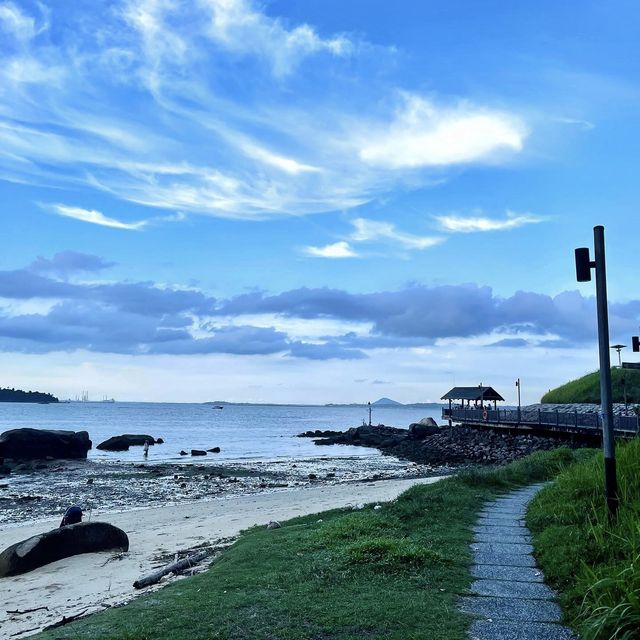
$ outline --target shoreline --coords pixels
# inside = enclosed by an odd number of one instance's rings
[[[427,465],[414,463],[391,456],[322,457],[295,460],[235,462],[172,463],[160,462],[96,462],[89,460],[59,460],[18,465],[9,475],[0,478],[0,520],[3,526],[59,518],[70,505],[79,504],[87,516],[91,511],[118,512],[157,506],[209,501],[223,496],[255,495],[290,488],[325,485],[333,486],[356,482],[368,482],[385,479],[426,477],[451,474],[455,469],[448,465]]]
[[[19,576],[0,579],[0,598],[6,604],[0,614],[0,624],[7,635],[18,638],[30,635],[66,616],[94,613],[108,607],[124,604],[136,596],[160,588],[169,581],[165,579],[158,585],[137,591],[132,586],[134,580],[166,563],[177,552],[207,545],[221,545],[238,535],[241,530],[257,525],[264,525],[271,520],[283,520],[336,508],[356,507],[360,503],[390,501],[414,484],[436,482],[440,477],[420,478],[414,477],[410,479],[389,479],[366,482],[360,481],[287,487],[268,492],[218,496],[212,499],[133,509],[117,512],[93,510],[92,521],[104,520],[122,528],[130,537],[130,548],[128,553],[106,552],[81,555],[64,559]],[[59,525],[58,516],[42,521],[0,526],[0,548],[5,547]],[[9,614],[8,611],[23,611],[37,607],[47,608],[23,614]]]

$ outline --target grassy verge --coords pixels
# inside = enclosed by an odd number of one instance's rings
[[[413,487],[393,502],[356,511],[337,510],[291,520],[278,529],[255,528],[243,534],[237,543],[206,573],[176,583],[160,591],[138,599],[124,607],[107,611],[38,636],[42,639],[87,638],[139,640],[260,639],[296,640],[417,639],[463,640],[469,618],[457,610],[457,596],[467,590],[471,580],[469,575],[471,528],[484,501],[512,487],[552,477],[587,452],[562,449],[537,454],[493,471],[468,472],[432,485]]]
[[[529,507],[527,522],[533,533],[537,557],[548,581],[559,590],[567,619],[586,639],[607,639],[628,640],[640,637],[640,439],[617,447],[618,477],[621,505],[616,522],[609,524],[603,497],[603,464],[601,454],[572,467],[558,476],[556,482],[543,490]]]

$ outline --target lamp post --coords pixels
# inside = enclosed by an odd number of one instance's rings
[[[372,425],[372,414],[371,403],[369,400],[368,405],[368,409],[369,417],[368,426],[371,427]]]
[[[621,350],[627,345],[618,344],[614,345],[613,344],[610,348],[616,350],[618,355],[619,363],[619,368],[622,368],[621,359]]]
[[[594,261],[590,261],[589,248],[579,248],[575,249],[576,274],[578,282],[591,281],[591,269],[595,268],[600,371],[601,404],[606,501],[611,519],[616,515],[619,504],[617,484],[615,453],[615,444],[613,432],[613,415],[610,360],[609,355],[609,331],[606,280],[606,268],[604,234],[604,226],[595,226],[594,231]]]
[[[517,387],[518,399],[518,422],[520,425],[521,419],[521,383],[520,378],[518,378],[515,383],[516,387]]]

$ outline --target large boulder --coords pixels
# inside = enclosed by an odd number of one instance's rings
[[[0,435],[0,457],[22,460],[53,458],[86,458],[92,444],[86,431],[75,432],[71,431],[34,429],[30,428],[8,430]]]
[[[434,419],[430,417],[421,419],[418,423],[412,423],[409,427],[409,433],[411,438],[418,439],[422,439],[440,432],[440,428]]]
[[[111,550],[118,550],[127,551],[129,547],[129,541],[126,533],[112,524],[100,522],[86,522],[66,526],[35,536],[17,543],[4,550],[0,555],[0,577],[19,575],[64,558],[80,554]]]
[[[109,451],[127,451],[130,446],[143,446],[147,442],[151,445],[155,444],[155,440],[152,436],[144,434],[122,434],[124,435],[114,436],[97,445],[97,449]]]

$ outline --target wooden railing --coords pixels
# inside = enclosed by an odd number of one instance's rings
[[[441,417],[457,422],[466,422],[511,425],[538,426],[549,427],[559,430],[571,431],[576,430],[601,430],[601,419],[598,413],[563,412],[555,410],[502,409],[462,408],[443,408]],[[638,434],[639,430],[639,416],[614,416],[614,430],[621,432]]]

